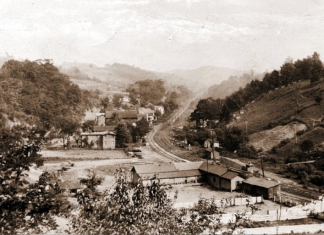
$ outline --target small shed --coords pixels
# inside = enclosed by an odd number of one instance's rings
[[[223,189],[227,190],[232,192],[233,191],[241,189],[241,185],[244,180],[243,178],[239,176],[239,174],[234,172],[228,171],[227,172],[222,175],[221,174],[220,181],[220,188]]]
[[[220,181],[220,176],[227,172],[227,168],[214,164],[206,162],[205,162],[200,166],[199,170],[206,176],[207,180],[207,182],[211,184],[213,186],[219,189],[221,188]]]
[[[205,152],[206,159],[213,159],[220,160],[220,154],[219,152],[215,150],[214,149],[214,152],[212,148],[207,148],[206,147]]]
[[[263,178],[251,177],[243,181],[242,185],[242,189],[244,192],[252,194],[252,195],[263,196],[264,199],[273,199],[275,195],[276,196],[280,196],[281,189],[280,187],[280,183],[276,181],[272,180],[265,179]]]

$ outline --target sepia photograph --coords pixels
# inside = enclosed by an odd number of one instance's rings
[[[92,0],[0,0],[0,234],[47,234],[186,235],[223,234],[227,235],[274,234],[289,235],[324,234],[324,66],[322,58],[324,54],[324,1],[315,0]]]

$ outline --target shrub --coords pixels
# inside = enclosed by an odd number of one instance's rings
[[[238,151],[238,156],[248,158],[255,159],[257,158],[256,153],[256,151],[254,147],[244,145],[243,147],[242,145]]]
[[[283,140],[276,146],[278,147],[282,147],[289,143],[291,141],[289,140],[291,139],[287,138]]]

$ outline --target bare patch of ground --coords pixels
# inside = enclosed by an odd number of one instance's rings
[[[181,185],[174,185],[169,189],[167,189],[167,193],[169,198],[175,202],[173,203],[197,203],[200,197],[208,199],[214,198],[217,199],[226,199],[238,197],[247,197],[251,195],[243,194],[239,192],[233,192],[218,190],[212,187],[203,185],[187,185],[183,184]],[[280,205],[274,202],[268,200],[264,200],[263,204],[258,204],[260,210],[259,210],[254,213],[258,213],[265,214],[269,210],[273,210],[280,209]],[[234,213],[238,211],[242,212],[248,208],[244,205],[242,206],[233,206],[225,208],[225,212],[230,213]],[[176,199],[173,198],[177,190],[178,194]]]
[[[83,160],[108,159],[118,159],[129,158],[126,153],[122,150],[89,150],[79,149],[77,150],[43,150],[39,153],[47,160],[63,159],[72,160]]]
[[[300,123],[296,123],[296,130],[295,127],[295,123],[291,123],[284,126],[278,126],[270,130],[267,130],[252,134],[249,137],[249,144],[253,146],[257,149],[261,148],[265,151],[269,150],[274,146],[278,144],[283,140],[288,138],[289,139],[293,138],[295,136],[295,132],[307,130],[307,126],[304,124]]]

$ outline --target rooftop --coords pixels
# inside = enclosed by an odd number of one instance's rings
[[[176,168],[177,169],[181,171],[186,170],[198,170],[202,164],[204,162],[200,161],[196,161],[198,162],[193,162],[179,163],[181,162],[177,163],[173,163]]]
[[[174,164],[168,163],[162,163],[158,164],[153,164],[137,165],[133,166],[132,171],[137,171],[135,172],[139,174],[156,173],[169,172],[173,171],[177,171],[176,166],[175,168]]]
[[[214,174],[220,176],[224,174],[226,171],[227,173],[227,168],[217,165],[210,163],[209,162],[207,166],[207,162],[204,162],[200,167],[199,169],[208,173]]]
[[[257,186],[265,188],[270,188],[274,187],[278,185],[280,185],[280,183],[276,181],[272,180],[268,180],[263,178],[251,177],[245,180],[244,181],[245,184],[248,184]]]
[[[132,118],[137,119],[137,111],[133,110],[135,111],[107,111],[105,112],[105,116],[107,119],[111,119],[114,113],[115,113],[121,117],[121,118],[126,119],[130,119]]]
[[[98,132],[109,131],[114,131],[114,126],[94,126],[93,129],[94,132]]]
[[[228,171],[222,175],[221,176],[222,178],[229,179],[229,180],[233,179],[238,176],[238,174],[230,171]]]

